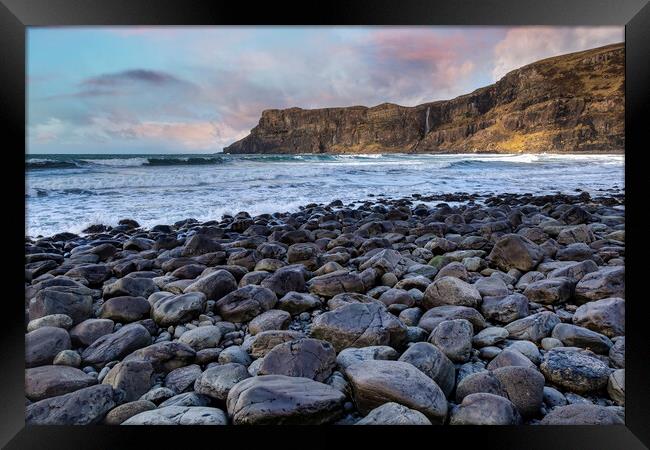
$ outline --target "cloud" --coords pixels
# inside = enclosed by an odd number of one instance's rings
[[[186,82],[169,73],[159,71],[143,69],[133,69],[119,72],[103,74],[85,79],[80,84],[84,86],[113,86],[131,83],[140,83],[160,86],[172,84],[184,84]]]
[[[624,27],[543,27],[525,27],[509,29],[505,36],[494,48],[494,67],[492,74],[494,81],[498,80],[510,71],[538,60],[550,57],[624,41]]]

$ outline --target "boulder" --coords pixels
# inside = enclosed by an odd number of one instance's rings
[[[227,270],[220,269],[201,277],[197,279],[186,287],[183,292],[186,293],[202,293],[209,300],[218,300],[229,293],[237,289],[237,281],[233,275]]]
[[[525,317],[529,315],[529,309],[528,298],[518,292],[501,298],[497,297],[484,297],[480,308],[482,313],[485,318],[501,323],[506,324]]]
[[[169,372],[175,369],[191,364],[194,359],[196,352],[189,346],[180,342],[175,342],[159,342],[135,351],[124,358],[123,362],[130,361],[147,361],[151,364],[155,372]]]
[[[515,406],[508,399],[501,396],[488,393],[476,393],[465,396],[462,403],[451,411],[449,425],[518,425],[521,420]]]
[[[274,292],[269,289],[263,287],[252,285],[248,285],[232,292],[226,295],[216,302],[215,309],[223,319],[236,323],[247,322],[262,313],[274,307],[277,302],[277,298]]]
[[[53,286],[39,290],[29,303],[29,319],[32,320],[54,314],[64,314],[68,316],[73,320],[73,325],[91,317],[93,299],[92,301],[91,290],[83,286],[78,286]]]
[[[592,272],[584,276],[577,284],[575,288],[575,298],[580,302],[585,303],[591,301],[614,297],[625,298],[625,270],[623,266],[616,266],[602,268],[596,272]]]
[[[88,319],[73,327],[70,331],[70,336],[73,344],[81,346],[89,346],[102,336],[112,333],[114,326],[114,321],[107,319]]]
[[[624,425],[623,419],[610,408],[608,407],[591,404],[579,403],[581,404],[573,404],[565,406],[556,407],[541,420],[540,425]]]
[[[585,352],[568,350],[561,348],[554,348],[546,353],[540,367],[542,372],[548,381],[576,393],[584,393],[597,391],[606,388],[609,376],[612,371],[606,364],[594,356],[591,356]]]
[[[399,346],[404,342],[406,335],[406,326],[395,317],[387,312],[384,306],[376,303],[358,303],[341,306],[335,310],[318,315],[312,322],[311,335],[318,339],[329,341],[337,351],[350,347],[362,347],[374,345],[389,345],[393,347]]]
[[[147,300],[143,297],[119,296],[121,297],[113,297],[105,301],[99,311],[98,316],[105,319],[110,319],[114,321],[126,323],[137,321],[148,317],[150,313],[150,305]]]
[[[456,402],[460,403],[466,396],[477,393],[488,393],[508,398],[508,395],[504,387],[492,371],[483,370],[468,375],[461,379],[456,388]]]
[[[550,305],[565,302],[572,297],[574,288],[574,280],[564,277],[554,278],[541,280],[530,283],[523,292],[523,295],[533,302]]]
[[[589,302],[577,308],[572,319],[573,323],[610,337],[625,335],[625,301],[621,298],[608,298]]]
[[[355,423],[355,425],[431,425],[431,421],[426,416],[420,412],[406,407],[397,403],[390,402],[382,405],[372,410],[362,419]]]
[[[451,360],[437,347],[429,343],[423,342],[417,342],[409,347],[399,358],[399,361],[410,363],[432,379],[442,390],[447,398],[452,393],[455,383],[455,367]],[[393,358],[382,358],[385,359],[395,359]]]
[[[429,337],[429,342],[433,344],[437,347],[452,361],[458,363],[467,362],[470,358],[472,347],[473,328],[470,322],[464,319],[455,319],[442,322],[434,329]]]
[[[506,234],[499,239],[488,256],[488,260],[504,271],[508,271],[514,268],[524,272],[532,271],[545,256],[539,246],[525,237],[515,234]]]
[[[331,386],[307,378],[278,375],[265,375],[245,379],[233,387],[228,394],[227,403],[228,413],[234,424],[248,424],[253,425],[282,424],[318,425],[330,423],[335,420],[342,414],[345,395]]]
[[[253,335],[264,331],[273,330],[282,330],[287,329],[291,321],[291,316],[288,312],[280,310],[268,310],[251,320],[249,324],[249,332]]]
[[[202,372],[201,367],[196,364],[180,367],[169,372],[166,376],[164,382],[164,387],[168,388],[177,393],[182,393],[194,386],[196,379],[201,376]],[[206,405],[192,404],[179,404],[176,406],[204,406]],[[169,404],[163,406],[168,406]]]
[[[194,384],[194,390],[196,393],[206,395],[214,399],[224,401],[227,399],[229,391],[239,382],[250,377],[247,369],[244,365],[236,363],[226,363],[228,364],[219,365],[208,368],[197,378]]]
[[[396,360],[399,355],[397,351],[391,347],[387,346],[366,346],[368,347],[356,348],[347,348],[340,351],[336,358],[336,363],[343,369],[357,362],[368,360]]]
[[[363,414],[367,414],[373,409],[385,403],[395,402],[423,413],[432,423],[443,424],[447,415],[447,401],[443,392],[434,381],[412,365],[402,361],[372,360],[365,360],[346,367],[345,372],[353,391],[354,400],[357,407]]]
[[[509,338],[513,339],[530,340],[528,341],[538,342],[545,337],[549,337],[554,327],[560,322],[560,318],[554,313],[548,311],[544,311],[514,321],[506,325],[505,328],[509,333]]]
[[[425,292],[422,304],[427,310],[438,306],[447,305],[462,306],[475,308],[481,303],[481,295],[475,287],[457,278],[446,276],[438,279],[428,286]]]
[[[116,390],[120,389],[125,392],[125,401],[133,401],[138,399],[151,388],[153,372],[153,367],[149,362],[143,361],[125,361],[117,364],[111,368],[102,381],[102,383],[110,385]]]
[[[277,345],[266,354],[258,370],[258,375],[283,375],[308,378],[322,382],[330,376],[336,364],[336,352],[329,342],[308,338],[304,338]]]
[[[47,326],[42,327],[30,332],[25,335],[25,366],[28,368],[52,364],[55,357],[60,352],[71,348],[71,342],[69,334],[65,329]]]
[[[543,399],[543,392],[545,381],[544,376],[537,370],[533,368],[517,366],[509,366],[495,369],[493,373],[503,387],[507,394],[508,399],[513,403],[522,417],[531,417],[538,414],[542,405]]]
[[[221,425],[227,425],[227,418],[224,412],[218,408],[199,406],[190,407],[186,406],[168,406],[158,408],[153,410],[145,411],[133,416],[121,423],[121,425]]]
[[[153,304],[151,310],[151,317],[158,325],[163,327],[188,322],[204,311],[206,302],[206,297],[203,293],[197,292],[189,292],[189,293],[178,295],[167,295],[156,300]]]
[[[99,338],[83,351],[81,356],[84,363],[98,367],[102,367],[109,362],[119,360],[136,350],[145,347],[151,343],[151,336],[145,327],[139,324],[129,324],[110,334],[105,335]]]
[[[215,348],[221,340],[222,336],[220,327],[216,326],[201,326],[196,328],[189,330],[182,334],[178,340],[180,342],[188,345],[197,351],[208,348]]]
[[[152,279],[148,278],[142,278],[124,277],[104,287],[103,292],[103,297],[106,299],[125,296],[132,297],[142,297],[147,298],[153,293],[158,291],[158,288]]]
[[[136,400],[134,401],[125,403],[112,409],[106,416],[103,423],[107,425],[119,425],[128,419],[142,412],[152,410],[156,408],[155,404],[146,400]]]
[[[102,421],[106,414],[116,405],[116,395],[111,386],[102,384],[88,387],[63,395],[42,400],[26,406],[25,421],[26,425],[85,425],[96,424]]]
[[[310,280],[307,286],[310,292],[313,294],[325,297],[333,297],[338,294],[346,292],[361,293],[366,290],[359,275],[355,273],[351,273],[346,270],[340,270],[328,274],[315,277]]]
[[[76,368],[59,365],[50,365],[26,369],[25,374],[25,393],[26,397],[33,401],[38,401],[43,399],[62,395],[97,384],[97,379]]]
[[[291,292],[306,292],[306,287],[305,278],[303,272],[294,267],[289,266],[289,267],[279,269],[262,281],[261,286],[269,289],[275,293],[278,297],[282,297]]]
[[[297,331],[281,330],[270,330],[256,334],[249,342],[249,353],[255,358],[263,357],[277,345],[287,342],[305,337],[303,333]]]
[[[462,306],[445,305],[430,309],[423,314],[418,323],[418,327],[423,329],[430,333],[438,325],[442,322],[448,320],[461,319],[465,319],[472,323],[474,329],[479,330],[484,328],[487,326],[484,318],[476,309]]]
[[[311,310],[321,306],[320,300],[312,295],[292,291],[287,293],[282,298],[278,299],[277,308],[281,310],[286,311],[292,315],[297,315]]]
[[[596,353],[604,354],[608,354],[613,344],[611,340],[606,336],[579,326],[561,323],[554,327],[552,333],[552,337],[561,341],[565,346],[586,348],[591,350]]]

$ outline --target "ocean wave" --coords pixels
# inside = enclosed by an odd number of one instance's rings
[[[31,158],[26,160],[26,170],[61,169],[92,168],[93,167],[109,167],[122,168],[135,167],[158,166],[182,166],[205,165],[215,165],[224,163],[224,159],[219,156],[205,156],[171,157],[158,156],[154,157],[136,157],[114,158],[90,158],[68,159]]]

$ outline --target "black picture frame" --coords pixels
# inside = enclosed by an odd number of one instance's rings
[[[648,139],[645,131],[650,103],[650,5],[647,0],[399,0],[339,0],[322,3],[260,2],[215,2],[194,0],[0,0],[0,62],[0,99],[6,164],[3,179],[6,204],[10,206],[2,223],[7,262],[2,303],[2,369],[0,421],[0,443],[7,448],[131,448],[138,437],[147,448],[168,447],[179,437],[188,445],[198,445],[195,440],[202,439],[222,447],[226,440],[247,446],[258,439],[265,445],[302,446],[317,444],[342,445],[357,436],[364,445],[372,445],[371,440],[398,445],[445,445],[479,445],[484,448],[569,449],[634,449],[650,447],[650,387],[650,348],[645,328],[649,301],[643,297],[642,277],[644,189],[647,184],[643,161]],[[430,427],[402,429],[379,427],[292,428],[268,427],[259,432],[236,427],[216,431],[211,427],[155,427],[24,427],[24,312],[18,299],[24,296],[19,258],[23,258],[24,219],[24,172],[19,174],[19,167],[24,167],[25,131],[25,46],[26,28],[32,26],[117,25],[226,25],[624,25],[626,57],[625,91],[626,141],[625,187],[627,204],[637,205],[626,211],[627,254],[626,273],[626,426]]]

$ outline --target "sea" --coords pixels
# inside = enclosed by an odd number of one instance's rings
[[[565,193],[575,194],[578,189],[593,194],[624,192],[624,155],[492,154],[456,154],[434,155],[393,154],[343,155],[232,155],[217,153],[213,154],[102,155],[92,154],[62,155],[28,154],[25,161],[26,171],[26,237],[46,236],[65,231],[78,233],[92,224],[116,225],[121,218],[133,218],[146,228],[192,218],[202,221],[221,219],[222,215],[246,211],[253,215],[276,212],[292,212],[309,203],[327,203],[338,198],[346,203],[359,202],[378,197],[399,198],[414,194],[477,193],[483,194],[522,193],[542,194]]]

